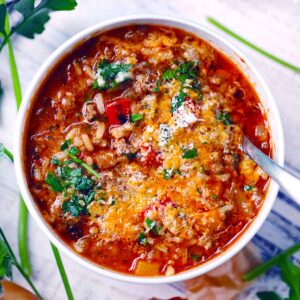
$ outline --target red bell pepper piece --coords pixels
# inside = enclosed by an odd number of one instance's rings
[[[109,125],[118,126],[119,126],[129,121],[131,112],[131,107],[129,99],[118,97],[106,102],[105,105],[105,110]]]

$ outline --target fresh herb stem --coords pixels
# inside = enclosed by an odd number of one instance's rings
[[[283,66],[288,68],[298,73],[300,73],[300,67],[299,67],[279,58],[250,42],[245,39],[228,28],[223,25],[213,18],[209,17],[207,17],[207,21],[213,25],[231,36],[244,44],[258,52],[268,58]]]
[[[22,268],[22,271],[18,268],[27,281],[27,277],[30,281],[28,270],[30,270],[30,263],[28,259],[29,258],[27,244],[26,239],[24,242],[22,238],[27,237],[27,209],[22,197],[20,199],[22,200],[20,210],[20,220],[24,221],[19,223],[19,248],[21,263],[20,267]],[[51,243],[51,245],[56,262],[67,294],[69,300],[74,300],[71,288],[60,256],[58,249]],[[14,158],[12,153],[4,146],[4,152],[9,158],[14,163]],[[8,246],[10,248],[4,234],[0,228],[4,240]],[[24,213],[26,213],[26,217],[23,216]],[[26,266],[29,266],[29,269],[26,269]],[[16,260],[15,256],[13,255],[14,259]]]
[[[16,102],[18,110],[20,106],[22,101],[22,95],[21,88],[18,71],[17,69],[16,62],[12,45],[11,41],[8,37],[8,47],[9,61],[12,79],[13,83],[13,86]]]
[[[27,238],[27,233],[28,211],[24,201],[20,195],[20,207],[18,229],[18,242],[21,264],[17,261],[15,256],[12,251],[2,231],[0,232],[4,240],[8,246],[10,252],[14,260],[16,266],[32,288],[38,297],[38,298],[42,299],[41,295],[38,292],[33,284],[30,279],[31,269],[28,251]],[[13,87],[16,101],[17,108],[18,110],[20,106],[22,101],[22,94],[20,81],[17,67],[13,47],[10,38],[20,27],[26,20],[24,20],[19,24],[12,29],[11,28],[9,22],[8,13],[7,11],[5,22],[5,32],[3,40],[0,46],[0,52],[6,44],[8,44],[9,66],[10,64],[11,75],[13,83]],[[73,300],[74,298],[72,294],[71,288],[58,251],[55,247],[51,244],[54,255],[56,259],[57,264],[69,299]],[[4,152],[12,162],[14,162],[14,158],[12,153],[4,146]],[[0,4],[6,5],[6,0],[0,0]],[[72,9],[77,5],[75,0],[75,6],[67,8],[67,10]],[[39,4],[40,8],[44,6],[46,2]]]
[[[24,201],[20,195],[19,221],[18,228],[18,244],[21,263],[22,266],[27,275],[30,276],[31,272],[31,269],[29,257],[27,242],[27,223],[28,219],[27,214],[28,214],[26,205],[25,205]],[[14,158],[12,153],[4,146],[4,152],[11,161],[12,162],[14,162]]]
[[[27,232],[28,224],[28,211],[22,196],[20,196],[19,212],[18,231],[18,245],[21,264],[28,276],[32,275],[31,274],[31,268],[28,249],[27,236],[28,236]]]
[[[243,275],[243,280],[246,281],[250,281],[258,277],[269,270],[271,268],[275,265],[284,257],[288,257],[299,251],[300,251],[300,243],[294,245],[262,264],[258,266],[252,270]]]
[[[43,299],[42,297],[31,280],[29,276],[22,266],[17,260],[15,255],[14,255],[13,251],[10,246],[8,242],[4,233],[0,227],[0,235],[5,243],[10,257],[13,263],[19,271],[30,286],[34,292],[37,297],[42,300]]]
[[[101,178],[100,174],[96,172],[93,168],[84,162],[76,156],[73,154],[68,150],[66,152],[71,158],[75,163],[77,163],[87,170],[90,174],[94,175],[97,179],[100,179]]]
[[[65,289],[68,299],[69,300],[74,300],[74,299],[70,285],[68,279],[67,275],[65,271],[61,257],[57,248],[51,243],[52,250],[61,276]]]
[[[6,155],[11,161],[12,162],[14,162],[14,158],[12,153],[4,146],[3,145],[4,149],[4,152]]]
[[[20,199],[19,215],[18,230],[18,240],[19,252],[21,260],[21,263],[27,275],[30,276],[31,272],[30,260],[29,258],[27,240],[27,229],[28,213],[27,208],[21,196]],[[10,38],[9,39],[10,33],[10,28],[8,14],[6,17],[5,28],[7,39],[8,48],[9,62],[14,91],[17,107],[18,110],[22,101],[22,97],[21,86],[14,53],[13,47]]]

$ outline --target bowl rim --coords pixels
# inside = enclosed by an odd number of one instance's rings
[[[144,277],[121,273],[98,265],[78,254],[71,248],[63,242],[44,219],[36,205],[29,191],[22,160],[23,132],[34,95],[49,70],[69,52],[72,47],[77,47],[83,40],[88,39],[99,32],[132,24],[151,24],[164,25],[181,29],[188,31],[185,26],[204,32],[223,44],[235,53],[242,59],[254,75],[257,82],[259,83],[266,95],[266,101],[270,107],[277,126],[276,131],[277,136],[275,154],[274,159],[281,165],[283,165],[284,159],[284,141],[282,124],[276,104],[272,95],[264,80],[253,65],[248,59],[239,49],[226,39],[213,30],[203,25],[180,18],[158,15],[144,14],[146,15],[134,15],[110,19],[96,24],[85,29],[73,36],[56,49],[42,65],[31,81],[24,95],[17,119],[16,130],[14,145],[15,169],[18,186],[28,209],[35,221],[50,241],[60,250],[69,257],[86,268],[95,272],[100,275],[126,282],[142,284],[159,284],[172,283],[189,279],[202,275],[224,263],[240,251],[253,237],[260,228],[267,217],[272,207],[277,195],[279,187],[272,179],[270,182],[269,187],[263,204],[257,216],[238,238],[221,254],[217,255],[203,264],[192,268],[186,271],[167,277],[163,275],[154,277]],[[198,35],[200,38],[205,39]]]

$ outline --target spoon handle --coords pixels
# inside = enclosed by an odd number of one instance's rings
[[[247,137],[244,137],[243,142],[243,149],[265,172],[285,190],[295,201],[297,203],[300,205],[300,179],[299,179],[287,171],[276,163],[251,143]]]

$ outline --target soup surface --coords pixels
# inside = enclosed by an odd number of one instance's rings
[[[62,239],[77,252],[98,264],[120,272],[149,276],[162,275],[169,276],[200,264],[226,249],[257,214],[266,193],[268,178],[262,170],[242,152],[241,146],[244,133],[265,153],[270,154],[270,140],[268,128],[257,94],[242,72],[228,59],[206,42],[184,31],[167,27],[145,25],[124,27],[103,33],[83,44],[55,67],[37,94],[28,123],[26,147],[26,165],[30,189],[44,217]]]

